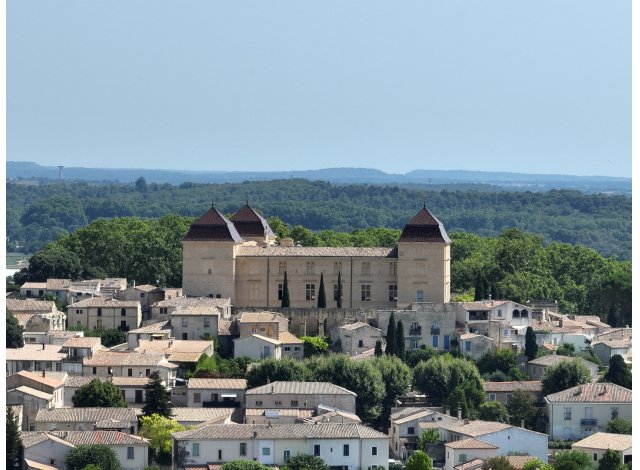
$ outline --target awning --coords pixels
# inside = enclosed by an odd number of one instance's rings
[[[221,394],[221,397],[224,398],[236,398],[237,396],[237,394],[233,393],[235,394]]]

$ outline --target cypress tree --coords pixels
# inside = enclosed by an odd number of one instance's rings
[[[483,289],[483,299],[480,300],[484,300],[488,299],[488,298],[491,293],[491,286],[488,280],[483,276],[482,275]]]
[[[6,418],[6,469],[22,469],[23,451],[23,446],[20,437],[20,431],[17,424],[17,418],[11,407],[7,405]]]
[[[173,406],[170,393],[165,387],[158,371],[156,370],[150,374],[148,383],[145,387],[146,393],[146,402],[142,410],[144,416],[150,416],[154,413],[170,419],[173,414]]]
[[[337,295],[336,304],[337,308],[342,308],[342,290],[341,275],[341,271],[339,271],[338,277],[338,281]]]
[[[478,272],[476,280],[474,299],[474,301],[477,301],[485,299],[484,284],[482,274]]]
[[[289,308],[290,306],[290,302],[288,284],[287,276],[287,272],[285,269],[284,278],[283,289],[281,305],[282,308]]]
[[[387,343],[385,351],[386,355],[395,355],[396,349],[395,343],[396,341],[396,325],[394,315],[392,311],[389,321],[386,338]]]
[[[403,325],[402,320],[398,320],[397,324],[396,333],[395,355],[404,361],[405,355],[405,342]]]
[[[499,294],[497,286],[495,284],[491,284],[491,290],[490,288],[491,294],[492,301],[493,300],[495,300],[499,299]]]
[[[535,359],[538,350],[538,346],[536,342],[536,336],[533,328],[529,326],[526,331],[525,338],[525,354],[529,361]]]
[[[375,344],[375,348],[374,353],[376,357],[380,357],[383,355],[382,346],[382,342],[381,340],[377,340]]]
[[[318,302],[317,304],[318,308],[326,308],[326,296],[324,282],[323,277],[323,273],[321,273],[320,283],[318,297]]]

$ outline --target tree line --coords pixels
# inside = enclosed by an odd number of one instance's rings
[[[509,227],[543,235],[544,240],[583,245],[594,249],[606,256],[631,259],[631,199],[625,196],[601,194],[587,194],[571,190],[553,190],[546,192],[455,190],[385,185],[341,184],[296,179],[226,184],[147,184],[142,178],[135,184],[109,184],[63,183],[34,186],[7,183],[7,251],[33,253],[60,236],[74,231],[99,218],[130,217],[159,218],[167,214],[199,216],[213,203],[224,213],[233,213],[247,201],[265,214],[277,217],[293,226],[303,226],[314,232],[329,230],[337,232],[351,232],[357,229],[379,227],[401,229],[425,201],[431,211],[443,222],[450,233],[461,231],[473,233],[485,237],[494,237]]]

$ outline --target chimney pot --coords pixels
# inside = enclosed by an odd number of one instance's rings
[[[523,418],[521,421],[521,428],[523,428],[524,430],[525,426],[525,421]]]
[[[44,369],[42,372],[42,376],[43,378],[46,377],[46,373]]]

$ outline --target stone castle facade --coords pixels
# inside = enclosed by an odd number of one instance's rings
[[[396,248],[340,247],[295,247],[291,239],[283,239],[277,245],[276,237],[265,219],[247,204],[228,220],[214,206],[193,224],[183,241],[183,291],[185,295],[230,298],[233,306],[269,308],[281,306],[284,278],[286,272],[291,307],[310,308],[317,306],[321,273],[323,277],[327,307],[337,307],[338,275],[342,285],[342,308],[403,308],[414,302],[430,302],[445,303],[450,301],[450,240],[442,224],[424,207],[406,224]]]

